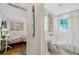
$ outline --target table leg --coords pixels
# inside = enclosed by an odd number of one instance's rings
[[[6,41],[5,52],[6,54],[7,50],[7,39]]]

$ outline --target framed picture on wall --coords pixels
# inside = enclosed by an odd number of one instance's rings
[[[24,23],[21,21],[10,21],[10,31],[24,31]]]

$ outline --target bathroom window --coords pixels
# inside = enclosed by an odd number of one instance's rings
[[[48,29],[48,20],[46,15],[45,17],[45,30],[47,33]]]
[[[68,18],[64,18],[60,20],[60,30],[66,32],[68,27]]]

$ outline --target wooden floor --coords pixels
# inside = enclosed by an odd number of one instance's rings
[[[5,51],[3,51],[2,55],[26,55],[26,45],[24,44],[20,44],[22,45],[14,46],[14,48],[9,48],[7,52],[5,54]]]

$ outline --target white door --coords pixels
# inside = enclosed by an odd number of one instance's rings
[[[72,23],[72,41],[73,51],[77,53],[79,53],[79,11],[77,10],[78,11],[74,11],[71,15],[73,16],[71,17]]]

